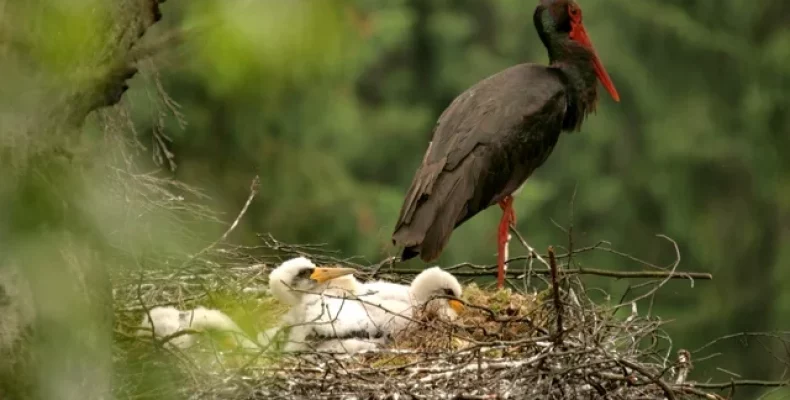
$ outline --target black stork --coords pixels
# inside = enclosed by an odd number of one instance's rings
[[[405,198],[392,238],[394,245],[403,247],[401,259],[405,261],[418,255],[426,262],[436,259],[447,244],[453,230],[486,208],[498,203],[503,212],[498,231],[498,287],[503,287],[505,275],[505,254],[509,227],[516,224],[512,196],[536,169],[546,161],[563,131],[579,131],[585,116],[596,109],[598,79],[615,101],[619,101],[619,95],[596,53],[583,25],[581,10],[575,0],[539,0],[533,16],[535,27],[548,52],[550,62],[548,66],[525,63],[508,68],[475,84],[456,98],[442,114],[435,125],[432,139]]]

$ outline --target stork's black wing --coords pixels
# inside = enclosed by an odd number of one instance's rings
[[[534,170],[543,163],[551,152],[561,132],[568,102],[562,74],[553,68],[531,64],[522,64],[511,67],[476,84],[456,98],[440,117],[434,129],[433,137],[420,167],[417,171],[403,204],[393,235],[393,244],[404,247],[403,260],[420,254],[423,260],[430,261],[438,257],[448,241],[453,229],[481,211],[518,189]]]

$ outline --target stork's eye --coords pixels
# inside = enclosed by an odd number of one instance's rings
[[[573,4],[569,4],[568,7],[568,14],[572,17],[570,18],[576,22],[580,21],[581,17],[581,11],[577,5]]]
[[[452,291],[453,290],[448,288],[443,290],[444,294],[450,296],[454,296],[454,292]]]

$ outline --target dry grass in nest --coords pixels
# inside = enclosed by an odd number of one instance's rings
[[[540,295],[526,294],[519,293],[507,288],[494,291],[485,291],[473,283],[464,288],[463,298],[467,304],[465,312],[460,315],[457,324],[464,326],[469,335],[475,340],[484,342],[494,340],[507,341],[532,336],[541,330],[546,331],[551,321],[551,316],[544,306]]]
[[[474,282],[464,287],[462,299],[467,306],[454,322],[441,321],[421,310],[416,310],[414,319],[421,323],[413,323],[405,330],[395,337],[390,347],[397,349],[408,349],[426,352],[431,351],[449,351],[462,349],[474,342],[508,341],[530,337],[540,333],[550,322],[550,317],[538,295],[527,295],[515,292],[508,288],[492,291],[481,288]]]

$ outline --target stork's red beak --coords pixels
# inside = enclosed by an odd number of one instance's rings
[[[600,60],[582,23],[572,23],[572,28],[570,34],[571,39],[588,47],[592,55],[595,72],[602,84],[616,102],[620,100],[619,95],[601,61]]]

